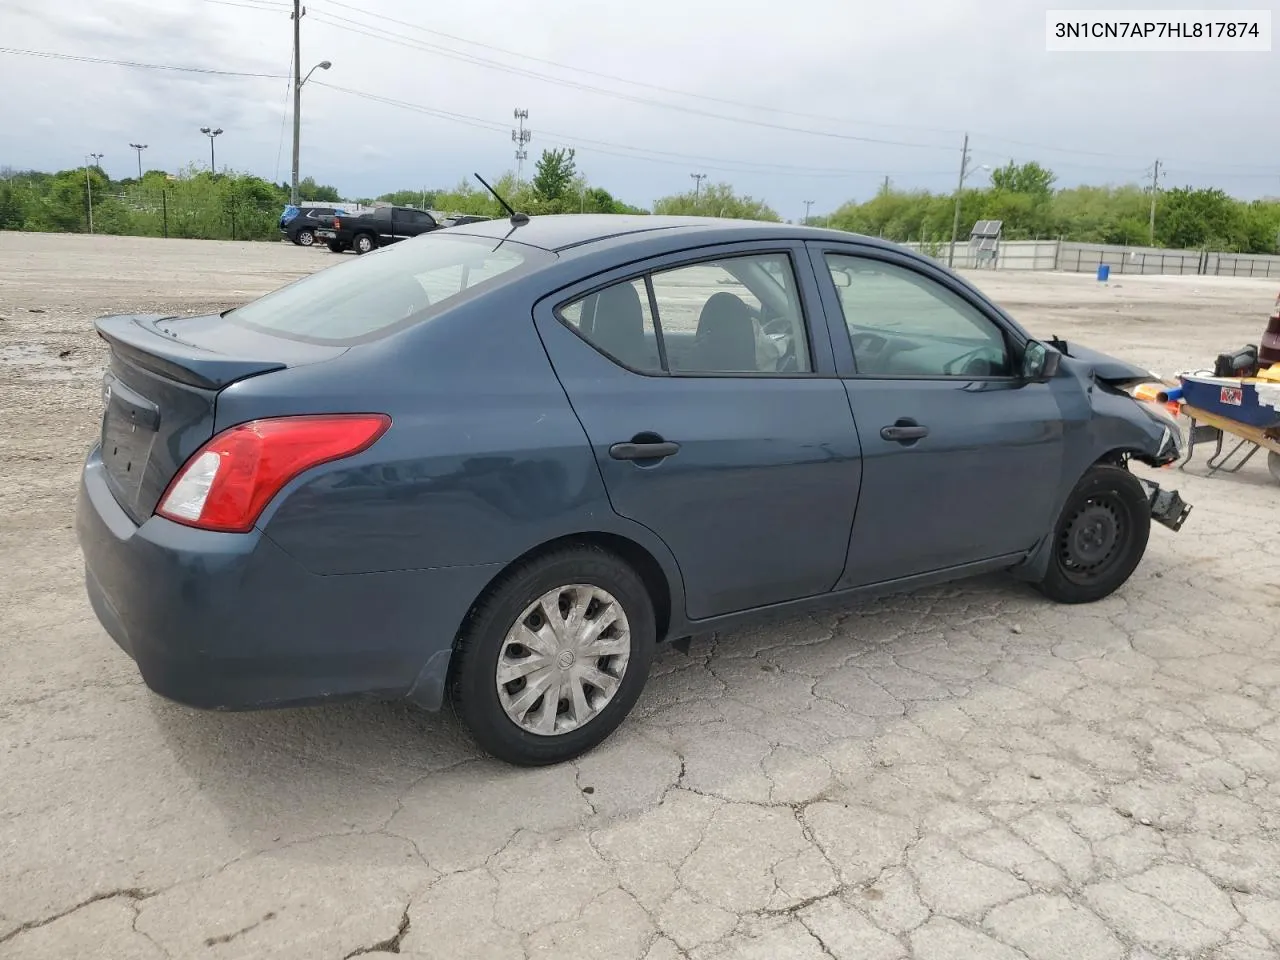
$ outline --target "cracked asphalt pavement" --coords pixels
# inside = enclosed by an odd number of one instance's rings
[[[391,704],[359,703],[255,714],[203,714],[156,698],[94,620],[85,598],[71,520],[78,465],[97,428],[103,349],[91,332],[94,315],[123,310],[199,311],[229,306],[334,261],[328,253],[285,246],[0,233],[0,900],[0,960],[367,957],[660,960],[1152,960],[1264,960],[1280,953],[1280,595],[1277,488],[1260,462],[1229,478],[1165,472],[1196,508],[1180,535],[1156,528],[1146,560],[1118,595],[1090,607],[1058,607],[998,576],[693,640],[688,652],[663,650],[637,711],[606,745],[569,766],[523,771],[480,758],[454,718]],[[1084,275],[973,274],[1036,333],[1076,338],[1171,373],[1258,338],[1278,282],[1116,276],[1105,286]]]

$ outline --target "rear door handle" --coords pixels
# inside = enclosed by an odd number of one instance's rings
[[[883,439],[894,442],[905,443],[910,443],[928,436],[930,430],[925,426],[917,424],[912,421],[901,420],[893,425],[883,427],[880,432]]]
[[[679,449],[679,443],[664,441],[655,442],[626,442],[613,444],[609,449],[610,456],[616,460],[631,461],[667,458],[677,453]]]

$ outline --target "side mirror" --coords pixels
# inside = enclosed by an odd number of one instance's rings
[[[1061,359],[1061,354],[1048,348],[1043,344],[1037,341],[1029,341],[1024,350],[1022,361],[1022,378],[1029,382],[1048,382],[1058,375]]]

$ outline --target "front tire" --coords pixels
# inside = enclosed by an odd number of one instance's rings
[[[1149,503],[1145,489],[1124,467],[1096,465],[1088,470],[1068,496],[1055,526],[1049,565],[1044,577],[1036,586],[1044,595],[1057,602],[1070,604],[1095,602],[1110,595],[1127,581],[1144,555],[1149,537],[1151,520]]]
[[[623,561],[599,547],[581,546],[560,549],[526,562],[505,573],[471,612],[460,634],[454,657],[452,693],[456,711],[481,747],[494,757],[519,766],[549,765],[573,759],[604,741],[631,711],[647,679],[655,645],[655,620],[652,602],[641,578]]]
[[[295,237],[295,243],[300,246],[307,247],[313,246],[315,242],[315,236],[312,230],[304,228],[298,231]]]
[[[377,248],[377,241],[372,235],[363,233],[355,236],[352,245],[357,255],[361,255],[372,251]]]

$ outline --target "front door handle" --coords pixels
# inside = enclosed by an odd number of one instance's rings
[[[677,453],[679,449],[679,443],[666,441],[638,442],[632,442],[614,443],[609,449],[609,454],[613,459],[627,461],[649,460],[666,458]]]
[[[901,419],[892,425],[883,427],[880,432],[883,439],[887,441],[903,443],[911,443],[928,436],[929,430],[926,426],[920,425],[911,420]]]

